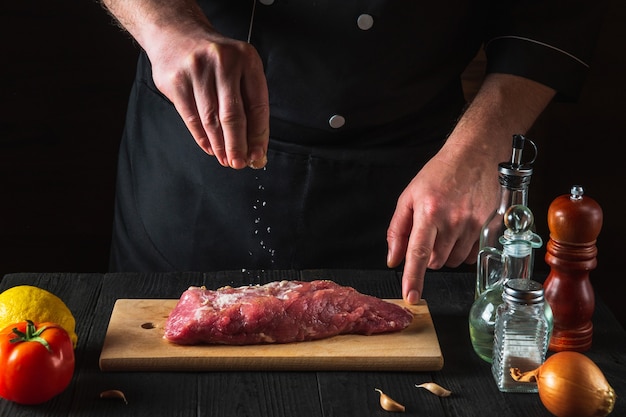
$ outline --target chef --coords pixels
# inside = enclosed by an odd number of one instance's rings
[[[403,268],[403,298],[412,304],[420,300],[425,271],[475,262],[480,227],[498,201],[497,164],[510,158],[511,135],[526,132],[554,96],[575,100],[584,82],[600,20],[601,2],[561,0],[528,1],[448,0],[435,1],[363,0],[102,0],[109,11],[142,47],[131,95],[119,158],[111,264],[112,271],[198,271],[236,269],[372,268]],[[482,47],[487,57],[487,75],[471,104],[465,101],[459,75]]]

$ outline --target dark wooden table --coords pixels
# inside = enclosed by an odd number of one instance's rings
[[[102,372],[97,365],[114,301],[119,298],[177,298],[190,285],[205,285],[209,287],[263,283],[280,279],[331,279],[366,293],[385,298],[400,298],[400,276],[393,271],[312,270],[308,271],[241,271],[206,273],[118,274],[23,273],[6,275],[0,282],[0,291],[16,285],[29,284],[47,289],[61,297],[76,316],[79,341],[76,351],[77,366],[73,381],[66,391],[45,404],[34,406],[22,406],[0,399],[0,416],[206,416],[219,417],[251,416],[292,417],[321,416],[383,416],[389,414],[380,408],[375,388],[379,388],[406,406],[405,416],[511,416],[530,417],[551,415],[542,405],[537,394],[506,394],[499,392],[492,378],[489,365],[475,356],[469,340],[467,316],[473,298],[474,276],[470,273],[430,272],[426,279],[424,297],[428,302],[445,360],[444,369],[434,372],[123,372]],[[586,353],[602,370],[619,397],[612,416],[626,416],[626,333],[601,300],[597,300],[594,322],[593,348]],[[454,392],[449,398],[439,398],[414,385],[432,380]],[[100,391],[118,389],[125,393],[128,402],[100,399]]]

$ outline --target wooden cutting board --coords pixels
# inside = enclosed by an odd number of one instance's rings
[[[414,318],[410,326],[400,332],[367,336],[361,335],[342,335],[320,340],[283,344],[239,346],[212,345],[194,346],[183,346],[170,343],[163,338],[165,324],[167,317],[178,301],[174,299],[118,299],[114,305],[99,362],[102,371],[201,371],[300,370],[305,371],[344,370],[399,371],[433,371],[443,368],[443,358],[436,333],[426,301],[422,300],[420,304],[409,307],[414,314]],[[387,300],[395,303],[404,305],[403,300]]]

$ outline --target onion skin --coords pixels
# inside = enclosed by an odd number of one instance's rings
[[[516,368],[511,368],[511,375],[516,381],[525,382],[536,381],[541,402],[549,411],[557,417],[604,417],[611,413],[614,407],[616,396],[614,390],[609,384],[602,372],[594,362],[582,353],[571,351],[560,351],[551,356],[539,367],[532,371],[522,373]]]

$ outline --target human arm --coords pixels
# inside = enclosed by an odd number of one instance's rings
[[[266,81],[261,60],[254,47],[245,42],[225,37],[215,30],[194,0],[101,0],[105,7],[133,37],[146,52],[151,63],[155,85],[173,104],[200,148],[217,159],[223,165],[238,169],[248,166],[260,168],[265,165],[269,134],[269,101]]]
[[[496,205],[499,193],[496,170],[498,163],[510,159],[510,141],[513,134],[526,132],[555,94],[561,99],[576,100],[584,84],[605,8],[605,1],[590,2],[585,0],[551,0],[539,2],[491,2],[484,28],[484,47],[487,58],[487,76],[483,85],[441,150],[415,177],[400,198],[388,231],[388,265],[395,268],[404,258],[403,295],[408,302],[417,302],[421,294],[425,270],[444,266],[456,266],[465,261],[474,264],[478,249],[479,231],[484,221]]]
[[[510,141],[513,133],[525,133],[554,96],[555,90],[534,81],[514,75],[493,73],[487,76],[476,96],[462,116],[442,148],[423,168],[415,177],[400,196],[387,233],[389,267],[396,267],[404,260],[402,292],[404,300],[412,304],[417,303],[422,295],[424,275],[427,268],[438,269],[444,266],[456,267],[463,262],[474,263],[478,252],[478,239],[482,225],[497,203],[500,189],[496,173],[497,164],[510,158]]]

